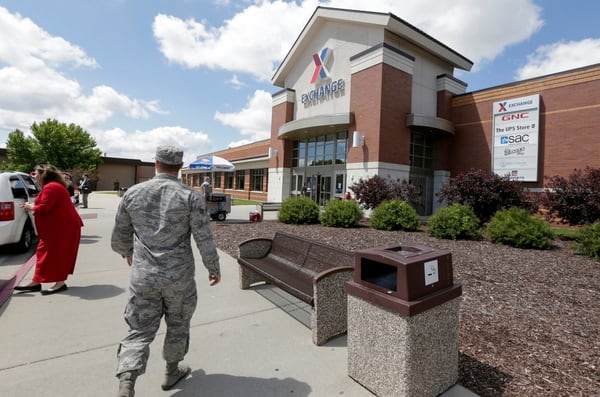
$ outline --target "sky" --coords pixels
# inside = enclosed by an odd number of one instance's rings
[[[94,138],[105,156],[153,161],[156,145],[179,145],[185,149],[184,163],[189,163],[199,155],[269,138],[272,95],[282,88],[271,85],[271,78],[315,10],[319,6],[391,13],[415,26],[471,60],[475,64],[470,72],[458,71],[455,76],[468,84],[468,92],[589,65],[600,63],[600,32],[597,21],[600,10],[600,2],[585,0],[388,0],[275,1],[255,0],[0,0],[0,147],[5,147],[9,133],[18,129],[29,135],[31,125],[50,119],[81,126]]]

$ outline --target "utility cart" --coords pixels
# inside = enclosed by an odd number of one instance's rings
[[[222,193],[209,193],[206,197],[206,204],[207,210],[212,220],[222,221],[226,220],[227,214],[231,212],[231,205],[232,199],[231,195],[229,195]]]

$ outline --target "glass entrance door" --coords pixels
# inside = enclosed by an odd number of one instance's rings
[[[419,215],[427,215],[431,214],[432,210],[433,186],[433,177],[429,175],[415,173],[413,172],[410,176],[410,183],[413,185],[418,187],[419,196],[420,195],[416,210]]]
[[[335,198],[343,199],[345,192],[346,187],[345,184],[345,172],[336,172],[335,175],[335,183],[334,192]]]
[[[322,206],[326,205],[329,200],[330,202],[332,195],[332,176],[321,176],[319,186],[319,196],[318,205]]]

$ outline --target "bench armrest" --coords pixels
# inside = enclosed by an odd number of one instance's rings
[[[238,251],[238,258],[262,258],[268,255],[271,249],[272,239],[266,238],[255,238],[244,241],[239,244]]]
[[[353,279],[353,268],[348,266],[343,266],[330,269],[320,273],[313,279],[314,309],[311,318],[312,338],[314,344],[321,345],[325,343],[332,337],[343,333],[347,331],[347,296],[344,287],[345,283]]]
[[[331,276],[337,273],[344,272],[348,272],[352,273],[354,271],[354,267],[352,266],[337,266],[339,267],[334,267],[315,274],[313,277],[313,284],[315,284],[319,282],[323,279]]]

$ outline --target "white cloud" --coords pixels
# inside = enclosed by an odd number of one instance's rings
[[[61,38],[52,36],[38,26],[28,18],[24,18],[18,14],[11,14],[6,8],[0,7],[0,37],[4,38],[0,42],[0,61],[29,70],[35,70],[41,67],[54,67],[64,64],[72,64],[76,66],[97,67],[97,63],[94,59],[87,56],[83,50]]]
[[[143,161],[153,161],[155,153],[156,147],[160,145],[173,145],[182,146],[184,150],[184,163],[187,164],[195,160],[197,155],[204,153],[210,150],[210,140],[207,134],[202,132],[195,132],[183,127],[177,126],[168,126],[166,127],[161,127],[146,131],[127,132],[118,128],[104,131],[100,130],[90,132],[95,138],[99,148],[110,157],[130,158],[139,159]],[[184,146],[181,142],[185,142]]]
[[[541,10],[532,0],[506,0],[502,2],[482,2],[478,0],[456,0],[441,7],[438,1],[406,0],[399,2],[395,0],[334,0],[321,2],[311,0],[299,2],[271,1],[259,1],[243,10],[219,26],[211,26],[206,22],[190,18],[185,20],[172,16],[161,14],[155,17],[153,31],[163,54],[169,61],[191,68],[204,67],[246,73],[264,82],[270,79],[314,11],[317,5],[332,7],[391,13],[417,27],[467,57],[477,65],[493,60],[508,46],[524,41],[542,27]]]
[[[163,54],[169,61],[183,65],[190,68],[203,67],[246,73],[251,75],[260,81],[269,81],[279,63],[283,58],[310,15],[314,11],[314,7],[298,6],[296,2],[272,1],[263,1],[258,4],[247,7],[219,27],[212,27],[206,22],[190,18],[185,20],[172,16],[160,14],[155,17],[153,25],[153,32]]]
[[[399,2],[395,0],[373,0],[366,2],[359,0],[333,0],[327,4],[336,7],[362,9],[381,12],[390,12],[433,37],[474,62],[474,69],[478,68],[480,63],[485,63],[494,59],[508,47],[526,40],[543,26],[540,7],[535,4],[533,0],[506,0],[502,1],[458,0],[441,3],[435,0],[429,1],[416,0]]]
[[[580,41],[560,42],[542,46],[536,49],[535,53],[529,56],[525,65],[517,70],[515,78],[519,80],[550,74],[600,62],[600,39],[585,39]]]
[[[2,90],[0,97],[0,130],[10,131],[17,128],[27,131],[32,124],[52,117],[63,122],[74,123],[86,128],[98,126],[116,115],[123,115],[135,119],[146,119],[152,114],[164,114],[156,100],[146,101],[130,98],[111,87],[100,85],[92,88],[91,94],[86,94],[78,82],[64,73],[61,68],[70,66],[95,68],[99,65],[79,47],[59,37],[52,36],[29,19],[0,7],[0,57],[0,62],[7,65],[0,68],[0,86]]]
[[[232,86],[237,89],[242,87],[246,85],[246,84],[239,79],[238,76],[234,74],[230,80],[229,79],[228,84]]]
[[[271,113],[272,105],[272,97],[270,93],[258,89],[248,101],[245,106],[241,111],[232,113],[225,113],[217,112],[214,118],[225,125],[230,126],[240,131],[241,135],[248,137],[246,141],[250,142],[270,138]],[[228,145],[231,146],[238,146],[238,143]]]

